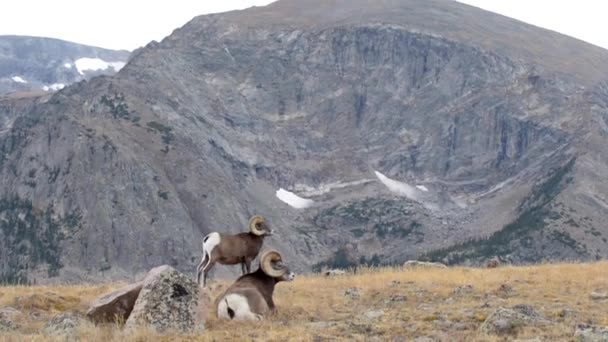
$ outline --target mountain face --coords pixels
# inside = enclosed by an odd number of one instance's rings
[[[210,231],[241,232],[252,214],[263,214],[278,233],[264,244],[279,249],[299,273],[326,266],[399,263],[412,257],[475,265],[495,256],[517,264],[550,260],[591,260],[608,257],[608,228],[603,220],[608,211],[607,154],[604,149],[608,132],[608,52],[574,39],[451,1],[394,0],[376,1],[308,1],[282,0],[265,7],[197,17],[158,44],[154,42],[134,52],[126,66],[115,76],[100,76],[68,87],[44,99],[6,99],[1,139],[0,268],[4,281],[74,281],[129,277],[164,262],[193,273],[200,258],[201,238]],[[238,270],[219,266],[217,275]]]
[[[73,43],[56,39],[24,36],[0,36],[0,95],[15,92],[44,91],[49,92],[58,90],[72,83],[98,75],[105,74],[113,74],[121,68],[126,63],[130,53],[126,51],[118,51],[105,49]]]

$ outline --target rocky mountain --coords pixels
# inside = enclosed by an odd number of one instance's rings
[[[192,273],[200,259],[201,238],[210,231],[237,232],[245,230],[248,218],[254,214],[265,215],[278,233],[265,243],[280,250],[299,273],[326,266],[398,263],[413,257],[477,265],[494,256],[516,264],[552,260],[591,260],[608,257],[608,228],[603,220],[608,210],[608,156],[604,148],[608,134],[608,51],[568,37],[452,1],[443,0],[323,1],[280,0],[269,6],[197,17],[159,43],[153,42],[133,53],[129,63],[114,76],[102,76],[67,87],[44,100],[21,106],[1,135],[0,266],[4,281],[73,281],[128,277],[164,263]],[[217,274],[237,272],[237,268],[217,267]],[[14,98],[5,106],[15,108]]]
[[[113,74],[121,68],[127,62],[130,52],[111,50],[74,43],[56,39],[24,36],[0,36],[0,95],[15,92],[44,91],[56,91],[72,83],[101,74]]]

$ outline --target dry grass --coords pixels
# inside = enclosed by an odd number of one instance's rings
[[[590,264],[569,264],[481,269],[462,268],[405,270],[385,268],[364,270],[358,274],[332,278],[316,276],[304,276],[291,283],[279,283],[275,296],[279,314],[261,323],[237,323],[217,320],[210,309],[206,332],[200,336],[171,334],[159,335],[146,329],[126,332],[115,326],[97,327],[88,324],[80,327],[76,334],[82,341],[176,341],[225,341],[229,340],[292,341],[315,341],[332,340],[365,341],[375,337],[389,341],[395,337],[403,337],[405,341],[420,336],[428,336],[437,340],[454,341],[499,341],[517,338],[539,338],[552,341],[572,340],[575,323],[585,322],[608,326],[608,311],[605,302],[593,300],[588,296],[592,291],[608,291],[608,261]],[[117,284],[97,287],[0,287],[0,308],[10,306],[22,312],[18,318],[19,331],[0,335],[2,341],[48,341],[54,338],[40,333],[40,329],[49,318],[62,311],[84,312],[91,300],[122,285]],[[487,316],[500,306],[510,307],[519,304],[529,304],[554,324],[544,327],[523,328],[514,336],[505,337],[489,336],[480,332],[479,328]],[[473,285],[472,291],[454,295],[454,288],[468,284]],[[369,319],[363,315],[370,310],[381,310],[385,313],[377,318]],[[344,296],[345,290],[357,288],[359,298]],[[225,282],[212,287],[212,297],[220,292]]]

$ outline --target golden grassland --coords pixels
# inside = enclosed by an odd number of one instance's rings
[[[211,307],[205,332],[200,335],[159,334],[144,328],[125,332],[118,326],[96,326],[86,323],[77,328],[74,338],[84,341],[234,341],[407,341],[424,336],[441,341],[497,341],[532,338],[539,338],[543,341],[572,341],[575,323],[588,323],[608,327],[608,301],[590,299],[591,292],[608,290],[608,261],[588,264],[552,264],[524,267],[507,266],[494,269],[457,268],[404,270],[397,268],[366,269],[355,274],[329,278],[317,275],[302,276],[290,283],[280,283],[275,292],[278,314],[262,322],[234,322],[217,320]],[[11,307],[21,311],[15,322],[20,326],[16,331],[0,333],[0,341],[48,341],[61,339],[40,332],[46,322],[55,315],[64,311],[85,312],[90,302],[99,296],[118,288],[125,284],[113,284],[100,286],[32,286],[0,287],[0,308]],[[520,304],[527,304],[553,323],[546,326],[520,328],[514,336],[493,336],[482,333],[479,328],[486,318],[499,307],[511,307]],[[228,282],[219,282],[209,287],[213,298],[226,286]],[[454,288],[472,284],[472,290],[455,293]],[[372,310],[382,310],[380,317],[365,317]],[[358,296],[344,295],[350,289],[356,289]]]

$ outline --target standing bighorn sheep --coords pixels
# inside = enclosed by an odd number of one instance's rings
[[[260,259],[260,268],[255,272],[241,276],[220,296],[216,299],[215,303],[216,313],[218,318],[241,320],[259,320],[263,319],[265,315],[276,310],[272,296],[276,284],[281,281],[290,281],[295,278],[295,274],[282,262],[282,258],[279,252],[272,250],[263,253]]]
[[[201,279],[201,275],[203,275],[203,288],[206,284],[207,275],[214,266],[216,262],[225,265],[230,265],[241,264],[243,274],[250,273],[250,269],[251,263],[257,256],[262,247],[265,236],[272,235],[272,231],[266,223],[263,217],[255,215],[249,220],[249,232],[232,235],[215,232],[211,233],[204,237],[202,245],[203,249],[203,257],[197,269],[197,281],[200,285]]]

